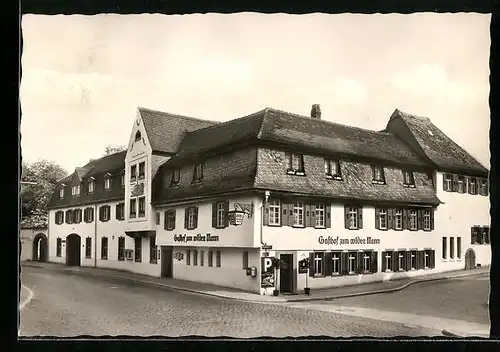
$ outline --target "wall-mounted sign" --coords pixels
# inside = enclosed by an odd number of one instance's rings
[[[182,261],[184,257],[184,253],[182,252],[176,252],[174,256],[178,261]]]
[[[330,236],[324,237],[319,235],[318,240],[319,244],[332,245],[336,246],[345,245],[376,245],[380,244],[380,239],[370,237],[362,238],[358,236],[354,238],[339,238],[339,236],[334,237]]]
[[[198,234],[194,236],[189,236],[185,234],[176,234],[178,235],[174,235],[174,242],[180,242],[184,243],[189,242],[218,242],[219,240],[219,236],[212,236],[211,234],[201,235],[203,234]]]
[[[134,186],[134,187],[131,191],[131,196],[140,196],[144,194],[144,183],[139,183]]]
[[[301,274],[308,273],[309,265],[309,260],[308,258],[304,258],[298,262],[298,270],[299,274]]]
[[[237,226],[241,225],[244,219],[245,215],[250,219],[253,215],[253,202],[249,204],[239,203],[235,203],[234,206],[234,210],[229,211],[228,214],[228,220],[230,225]]]
[[[274,287],[274,282],[275,278],[274,275],[274,271],[276,263],[276,258],[272,257],[264,257],[262,258],[261,259],[261,287],[264,288],[270,287]]]

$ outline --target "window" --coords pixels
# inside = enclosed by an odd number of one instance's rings
[[[454,259],[454,237],[450,237],[450,259]]]
[[[144,217],[145,215],[145,196],[141,196],[143,197],[139,197],[138,201],[139,207],[138,216],[140,217]]]
[[[363,252],[363,271],[366,272],[371,272],[371,259],[372,253],[368,251],[364,251],[366,252]]]
[[[193,182],[201,182],[203,179],[203,172],[204,166],[201,162],[200,164],[196,164],[194,168]]]
[[[324,160],[325,172],[325,176],[328,178],[340,180],[341,178],[340,164],[339,160],[325,159]]]
[[[110,189],[111,187],[111,177],[109,176],[105,176],[104,183],[104,188],[106,189]]]
[[[315,205],[315,227],[320,228],[325,228],[325,205],[322,203]]]
[[[95,180],[89,180],[88,185],[88,191],[89,195],[91,193],[93,193],[94,189],[95,182],[93,181]]]
[[[476,189],[476,179],[471,177],[469,178],[468,189],[468,193],[473,195],[476,194],[477,194]]]
[[[191,250],[187,249],[189,250],[186,250],[186,265],[191,265]]]
[[[179,184],[180,180],[180,170],[176,168],[172,172],[172,176],[170,186],[175,186]]]
[[[68,224],[72,224],[73,222],[73,210],[67,210],[66,213],[65,220],[66,218],[66,223]]]
[[[380,208],[379,211],[379,216],[378,221],[379,229],[386,230],[387,228],[387,208]]]
[[[442,237],[442,257],[443,259],[447,259],[447,237]]]
[[[406,170],[403,171],[404,186],[409,187],[415,187],[414,175],[413,172]]]
[[[271,199],[269,203],[269,225],[279,225],[281,224],[281,220],[280,216],[281,212],[280,207],[280,200],[278,199]]]
[[[132,165],[131,168],[131,174],[130,178],[131,182],[135,182],[137,178],[136,170],[137,166],[136,165]]]
[[[208,252],[208,266],[211,267],[213,266],[213,252],[214,251],[210,250]]]
[[[225,226],[226,213],[225,208],[225,203],[223,202],[218,202],[216,205],[216,227],[219,228],[224,228]]]
[[[358,229],[358,208],[356,207],[348,207],[347,222],[347,228],[350,229]]]
[[[457,187],[458,193],[465,193],[465,186],[466,188],[464,177],[462,176],[458,176],[458,181],[457,179],[458,185]]]
[[[94,208],[88,207],[84,209],[84,221],[88,223],[89,223],[93,222],[94,218]]]
[[[64,197],[64,186],[61,186],[60,190],[59,191],[59,197],[62,198]]]
[[[140,237],[135,237],[134,240],[134,248],[135,258],[135,262],[141,262],[142,260],[142,238]]]
[[[410,216],[410,230],[417,230],[418,228],[418,213],[416,209],[411,209],[409,210]]]
[[[164,228],[167,230],[174,230],[175,228],[175,210],[169,210],[165,212],[164,224]]]
[[[121,188],[124,188],[125,186],[125,174],[123,173],[122,172],[120,180],[120,184]]]
[[[110,206],[104,205],[106,206],[102,206],[99,208],[100,214],[100,220],[101,222],[105,222],[110,220]]]
[[[125,237],[121,236],[119,237],[118,238],[118,259],[119,261],[123,261],[125,258]]]
[[[410,253],[410,269],[412,270],[416,270],[417,266],[416,265],[417,252],[416,250],[412,250]]]
[[[340,267],[341,253],[339,252],[332,252],[332,275],[340,275],[341,271]]]
[[[197,250],[193,250],[193,266],[197,266],[198,264],[198,252]]]
[[[74,223],[81,223],[82,219],[82,210],[80,209],[76,209],[73,211],[74,217]]]
[[[293,226],[302,227],[304,226],[304,203],[301,201],[297,201],[294,203],[293,210],[294,219],[293,222]]]
[[[157,252],[156,237],[151,235],[149,244],[150,246],[150,263],[152,264],[156,264],[157,262]]]
[[[354,252],[349,252],[348,257],[348,273],[350,274],[352,274],[356,273],[356,260],[357,256],[355,255],[358,253]]]
[[[372,167],[372,182],[378,184],[385,184],[385,181],[384,170],[382,166],[374,165]]]
[[[62,224],[64,221],[64,213],[61,211],[56,211],[55,216],[55,223],[58,224]]]
[[[145,178],[145,162],[140,162],[139,165],[139,172],[138,179],[140,180]]]
[[[392,256],[393,252],[391,251],[387,251],[386,253],[385,251],[384,259],[383,257],[384,263],[385,271],[393,271],[393,265]]]
[[[396,230],[402,230],[403,226],[403,213],[402,209],[398,208],[399,209],[395,209],[394,216],[394,226]]]
[[[216,267],[221,267],[221,253],[220,251],[216,251]]]
[[[471,244],[480,244],[482,237],[480,231],[480,227],[478,226],[475,226],[471,227]]]
[[[399,252],[398,253],[398,266],[397,270],[400,271],[404,271],[405,269],[404,261],[405,257],[405,252],[401,251]]]
[[[185,224],[185,228],[189,230],[195,229],[197,226],[198,207],[190,207],[186,209]]]
[[[243,253],[242,260],[242,268],[244,269],[248,268],[249,258],[249,253],[248,251],[244,251]]]
[[[483,230],[482,235],[482,243],[485,244],[489,244],[490,242],[490,228],[488,227],[483,227],[482,230]]]
[[[457,237],[457,259],[461,259],[461,237]]]
[[[200,252],[200,266],[204,266],[204,252],[202,249]]]
[[[140,141],[141,139],[141,132],[139,131],[137,131],[135,135],[135,142]]]
[[[156,212],[155,217],[155,224],[158,225],[159,225],[161,221],[161,217],[160,212]]]
[[[325,253],[323,252],[315,252],[314,255],[314,275],[317,276],[324,275],[324,267],[323,262],[324,264],[324,259]]]
[[[125,217],[124,212],[125,205],[122,201],[122,203],[118,203],[116,206],[116,216],[115,214],[116,219],[120,220],[124,220]]]
[[[75,196],[79,196],[80,194],[80,185],[74,185],[72,188],[72,195]]]
[[[290,153],[286,153],[286,157],[288,162],[287,171],[288,174],[304,175],[304,167],[303,156],[302,154]]]
[[[448,192],[452,192],[452,175],[448,174],[444,174],[443,179],[443,190]]]
[[[137,204],[137,200],[135,199],[130,199],[130,215],[129,213],[130,218],[136,218],[137,213],[136,212]]]
[[[85,256],[87,259],[91,258],[92,246],[92,241],[91,237],[87,237],[86,239],[85,250]]]
[[[62,241],[62,239],[61,238],[57,238],[56,243],[56,257],[61,257]]]
[[[427,231],[432,229],[431,226],[431,210],[427,209],[425,209],[424,212],[424,230],[428,230]]]
[[[489,189],[488,188],[488,180],[486,179],[478,179],[480,183],[479,183],[478,187],[480,187],[479,194],[482,195],[487,196],[488,194]]]
[[[431,267],[431,251],[429,250],[425,250],[424,253],[424,268],[427,269]]]
[[[107,260],[108,258],[108,238],[106,237],[102,237],[101,240],[101,259],[103,260]]]

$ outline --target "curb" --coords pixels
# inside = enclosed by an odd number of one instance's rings
[[[414,284],[419,283],[466,277],[487,274],[487,272],[475,272],[454,276],[449,276],[438,278],[419,279],[410,281],[398,287],[372,291],[359,292],[327,297],[315,297],[299,299],[287,299],[272,301],[273,300],[268,301],[260,299],[252,300],[238,297],[234,297],[193,289],[181,287],[149,281],[113,275],[114,274],[108,275],[96,272],[97,275],[104,276],[145,284],[162,288],[166,288],[174,290],[206,295],[220,298],[237,300],[256,303],[280,303],[295,302],[293,303],[312,301],[328,301],[343,298],[362,296],[394,292],[402,290]],[[86,273],[95,275],[96,273],[91,273],[87,271],[79,270],[75,270],[65,267],[57,268],[57,269],[68,272]],[[44,265],[35,265],[30,263],[22,264],[24,266],[47,269]],[[445,331],[454,336],[459,336],[452,333],[453,332]]]

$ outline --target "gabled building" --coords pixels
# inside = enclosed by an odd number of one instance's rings
[[[384,131],[372,131],[322,120],[319,105],[314,105],[308,117],[269,108],[222,124],[140,108],[132,129],[127,151],[92,161],[62,181],[50,202],[49,233],[50,259],[74,264],[123,268],[136,272],[235,287],[263,294],[300,292],[307,288],[330,287],[424,274],[490,264],[489,234],[484,234],[489,225],[488,171],[426,118],[420,118],[395,110]],[[99,214],[99,218],[82,227],[79,212],[88,208]],[[85,246],[68,245],[69,240],[78,236],[85,239]]]

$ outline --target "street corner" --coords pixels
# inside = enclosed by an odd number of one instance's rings
[[[33,291],[28,287],[24,285],[21,285],[20,295],[19,306],[19,310],[21,310],[25,308],[31,301],[33,299],[34,295]]]

